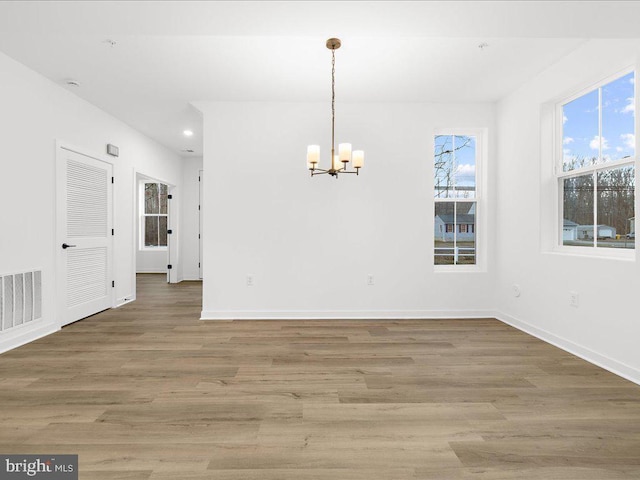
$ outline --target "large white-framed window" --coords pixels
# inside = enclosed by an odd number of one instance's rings
[[[142,203],[141,207],[140,230],[140,249],[167,249],[168,209],[168,185],[155,182],[145,182],[141,184],[141,199]]]
[[[635,108],[636,104],[635,85],[635,70],[630,68],[611,77],[558,103],[556,107],[556,131],[555,140],[556,162],[555,168],[558,192],[558,209],[557,240],[558,250],[570,253],[627,258],[635,258],[635,208],[636,166],[637,162]]]
[[[483,203],[482,175],[485,135],[482,129],[443,129],[435,131],[434,142],[434,262],[436,270],[446,271],[477,270],[483,261],[481,248],[482,242],[477,232],[483,232],[484,225],[481,223]]]

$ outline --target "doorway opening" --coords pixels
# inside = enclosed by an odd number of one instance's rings
[[[166,275],[166,280],[169,284],[177,281],[173,259],[176,245],[173,224],[174,211],[172,204],[174,193],[174,185],[156,178],[139,173],[136,173],[136,203],[137,207],[136,220],[136,266],[135,270],[137,274],[159,274]]]

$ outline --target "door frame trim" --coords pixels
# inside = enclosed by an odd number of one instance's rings
[[[109,158],[95,153],[86,148],[77,146],[62,140],[56,139],[55,164],[54,206],[55,216],[54,220],[55,236],[55,241],[53,247],[55,265],[54,266],[54,273],[55,283],[53,287],[55,297],[54,314],[54,319],[55,323],[59,328],[63,326],[63,322],[60,316],[59,300],[60,290],[58,283],[61,263],[62,261],[60,247],[60,242],[64,235],[61,228],[59,197],[61,181],[66,180],[60,178],[61,173],[60,164],[62,160],[64,150],[94,159],[94,160],[106,163],[112,166],[112,173],[115,177],[115,162]],[[111,256],[109,259],[112,274],[114,281],[117,276],[115,257],[115,245],[114,238],[112,235],[109,241],[111,245]],[[111,184],[111,208],[112,210],[111,215],[112,227],[115,228],[116,220],[116,200],[114,184]],[[112,309],[116,306],[116,297],[115,288],[111,288],[110,301]]]
[[[133,200],[135,204],[135,208],[133,208],[132,222],[133,242],[132,281],[135,299],[137,292],[137,256],[139,248],[139,235],[138,226],[140,222],[139,182],[141,178],[165,184],[168,188],[168,194],[176,196],[176,197],[169,206],[168,213],[168,228],[178,231],[175,235],[170,235],[168,239],[168,250],[167,261],[174,267],[168,273],[168,283],[179,283],[181,280],[178,275],[180,260],[179,249],[180,245],[179,241],[180,209],[180,192],[176,184],[159,177],[149,174],[135,168],[133,170]]]
[[[198,169],[199,180],[198,185],[199,186],[198,199],[198,221],[199,245],[198,249],[199,249],[198,255],[199,261],[199,279],[202,280],[203,278],[203,268],[204,263],[203,258],[203,216],[202,209],[204,189],[204,169]]]

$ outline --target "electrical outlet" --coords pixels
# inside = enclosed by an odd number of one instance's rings
[[[250,286],[254,286],[254,275],[252,274],[247,274],[246,277],[246,285],[250,287]]]
[[[520,285],[516,284],[514,284],[513,287],[513,293],[514,297],[520,297],[521,293],[521,290]]]
[[[367,277],[367,285],[372,286],[375,284],[374,281],[374,275],[372,274],[368,274]]]
[[[572,291],[571,293],[570,291],[569,300],[570,306],[575,307],[577,308],[579,305],[579,296],[578,292]]]

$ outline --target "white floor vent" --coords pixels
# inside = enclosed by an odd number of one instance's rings
[[[40,319],[42,315],[42,278],[41,271],[30,271],[22,273],[0,276],[0,331],[6,331],[15,327]]]

